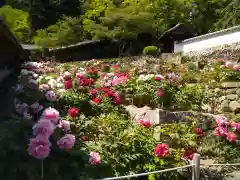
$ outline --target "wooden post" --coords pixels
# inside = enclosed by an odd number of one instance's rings
[[[195,153],[192,161],[192,166],[193,164],[192,171],[192,180],[199,180],[200,178],[200,154]]]

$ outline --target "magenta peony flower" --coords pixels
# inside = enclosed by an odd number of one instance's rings
[[[101,162],[101,158],[99,154],[100,153],[94,152],[90,152],[89,162],[92,166],[96,166],[100,164]]]
[[[57,98],[56,94],[52,91],[47,91],[45,95],[46,99],[49,101],[56,101],[57,99]]]
[[[38,136],[35,138],[30,139],[30,143],[28,149],[28,153],[32,156],[38,159],[44,159],[44,158],[48,157],[48,156],[50,152],[50,148],[51,144],[48,139],[45,139],[47,138],[40,136]]]
[[[84,77],[84,73],[76,73],[76,77],[79,79],[83,79]]]
[[[50,108],[46,108],[43,112],[41,118],[50,120],[54,123],[58,123],[59,117],[59,113],[56,109],[49,107]]]
[[[154,152],[155,156],[160,157],[164,157],[168,156],[169,152],[169,148],[168,144],[159,144],[154,148]]]
[[[33,134],[37,136],[38,136],[38,135],[47,137],[51,136],[54,131],[55,128],[51,121],[44,119],[40,119],[33,127]]]
[[[57,145],[58,145],[60,149],[62,149],[66,150],[70,149],[74,146],[75,142],[75,136],[71,134],[66,134],[66,135],[62,137],[62,138],[57,141]]]
[[[164,78],[163,77],[161,74],[159,74],[155,76],[155,80],[160,81]]]
[[[227,125],[227,118],[224,116],[216,115],[215,117],[216,123],[217,121],[218,126]]]

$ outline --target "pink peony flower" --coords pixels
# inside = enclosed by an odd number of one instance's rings
[[[158,89],[156,93],[157,97],[159,97],[163,96],[164,92],[164,89]]]
[[[63,75],[63,79],[66,81],[71,80],[72,76],[70,72],[66,71],[65,71]]]
[[[70,122],[65,120],[61,120],[59,124],[59,127],[64,129],[65,132],[67,132],[71,130],[70,123]]]
[[[226,135],[226,139],[230,142],[232,142],[237,140],[237,135],[234,133],[227,133]]]
[[[168,156],[169,152],[169,149],[168,144],[159,144],[154,148],[154,152],[155,156],[160,157],[164,157]]]
[[[233,70],[239,71],[240,69],[240,65],[233,65]]]
[[[184,152],[182,156],[185,160],[186,159],[192,160],[195,152],[197,151],[193,149],[184,149]]]
[[[50,108],[46,108],[43,112],[41,118],[50,120],[54,123],[58,123],[59,117],[59,113],[56,109],[49,107]]]
[[[89,162],[92,166],[96,166],[100,164],[101,162],[101,158],[99,154],[100,153],[94,152],[90,152]]]
[[[218,125],[218,126],[227,125],[227,118],[224,116],[216,115],[215,118]]]
[[[75,136],[71,134],[66,134],[66,135],[62,137],[62,138],[57,141],[57,145],[58,145],[60,149],[69,150],[67,149],[72,149],[73,145],[74,147],[75,141]]]
[[[229,61],[227,62],[226,62],[225,66],[229,68],[232,68],[233,67],[233,63]]]
[[[46,99],[49,101],[56,101],[57,99],[57,98],[56,94],[52,91],[47,91],[45,95]]]
[[[40,119],[33,127],[33,134],[37,136],[39,135],[47,137],[51,136],[54,131],[55,128],[51,121],[44,119]]]
[[[43,159],[47,157],[48,157],[48,156],[50,152],[50,148],[51,144],[48,139],[45,138],[41,136],[38,136],[35,138],[30,139],[30,143],[28,149],[28,153],[32,156],[38,159]]]
[[[235,130],[240,132],[240,122],[236,123],[237,122],[233,122],[232,124],[231,122],[231,127]]]
[[[216,130],[213,131],[213,135],[218,136],[225,136],[227,132],[227,129],[226,128],[218,127],[214,129]]]
[[[40,91],[48,91],[50,89],[49,85],[45,84],[41,84],[39,87]]]
[[[159,74],[155,76],[155,80],[160,81],[164,78],[163,77],[161,74]]]

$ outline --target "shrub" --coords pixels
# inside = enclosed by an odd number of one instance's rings
[[[157,53],[158,49],[158,47],[154,46],[146,46],[143,50],[143,54],[146,55],[153,55]]]

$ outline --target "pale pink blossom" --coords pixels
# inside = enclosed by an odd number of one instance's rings
[[[71,130],[70,123],[70,122],[65,120],[61,120],[59,124],[59,128],[63,128],[65,132],[67,132]]]
[[[46,108],[43,112],[41,118],[45,119],[43,118],[50,120],[54,123],[58,123],[58,121],[60,117],[59,118],[59,113],[56,109],[49,107],[50,108]]]
[[[240,69],[240,65],[233,65],[233,70],[239,71]]]
[[[72,76],[70,72],[66,71],[63,73],[63,78],[64,80],[68,80],[72,78]]]
[[[229,61],[227,62],[226,62],[225,66],[229,68],[232,68],[233,67],[233,63]]]
[[[50,88],[48,84],[41,84],[39,87],[40,91],[48,91]]]
[[[101,158],[99,154],[100,153],[94,152],[90,152],[89,163],[93,166],[99,165],[101,162]]]
[[[32,156],[38,159],[43,159],[49,156],[51,143],[50,144],[49,140],[44,137],[40,136],[38,136],[35,138],[30,139],[30,143],[28,149],[28,153]]]
[[[49,101],[56,101],[57,99],[57,94],[56,96],[55,92],[51,91],[47,91],[45,95],[46,99]]]
[[[53,134],[55,127],[52,122],[46,119],[41,119],[33,126],[32,130],[33,128],[33,134],[37,136],[39,135],[47,137],[51,136]]]
[[[66,135],[62,137],[62,138],[57,141],[57,145],[58,145],[60,149],[62,149],[66,150],[70,149],[74,146],[75,142],[75,136],[71,134],[66,134]]]
[[[34,103],[29,107],[32,109],[32,110],[34,114],[36,114],[40,112],[44,107],[37,102],[36,102]]]

